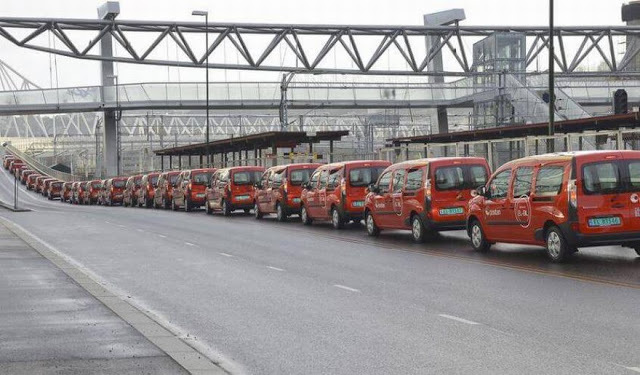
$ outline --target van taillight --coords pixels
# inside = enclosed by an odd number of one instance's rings
[[[432,195],[431,181],[428,177],[425,181],[425,187],[424,185],[425,190],[425,194],[426,198],[430,200]]]
[[[342,193],[346,193],[346,181],[344,177],[341,179],[340,186],[341,184],[341,189]]]
[[[286,178],[283,185],[283,189],[286,194],[288,191],[288,181]]]
[[[570,180],[568,183],[568,200],[571,205],[575,208],[577,208],[578,207],[577,202],[577,189],[576,180]]]

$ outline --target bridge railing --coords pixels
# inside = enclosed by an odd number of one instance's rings
[[[31,169],[35,170],[41,174],[45,175],[50,176],[59,180],[67,182],[74,181],[75,177],[71,174],[62,172],[51,168],[41,163],[34,158],[18,149],[10,144],[6,144],[3,148],[17,157],[28,165]]]

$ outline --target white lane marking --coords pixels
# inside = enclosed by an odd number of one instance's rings
[[[189,242],[185,242],[186,245],[191,246],[197,246],[194,244]]]
[[[338,288],[349,291],[353,292],[360,293],[360,290],[354,288],[350,288],[350,287],[338,284],[334,284],[333,286],[337,288]]]
[[[139,232],[144,232],[144,230],[142,229],[135,229]]]
[[[167,238],[167,236],[161,234],[157,235],[161,238]]]
[[[125,228],[126,226],[121,224],[117,224],[118,227]]]
[[[109,224],[113,224],[109,221],[105,221],[105,223]]]
[[[640,373],[640,367],[624,367],[627,369],[635,372]]]
[[[475,322],[465,319],[450,315],[444,314],[439,314],[439,316],[445,318],[449,319],[463,323],[471,325],[476,325],[480,324],[480,323]]]
[[[284,272],[284,269],[283,269],[276,267],[271,266],[267,266],[267,268],[277,271],[282,272]]]
[[[233,257],[233,255],[221,252],[222,253],[218,253],[221,255],[227,257]]]

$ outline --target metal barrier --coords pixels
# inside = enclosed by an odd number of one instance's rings
[[[71,174],[55,170],[44,165],[39,162],[34,158],[25,153],[22,152],[15,147],[7,143],[4,147],[7,151],[14,155],[30,166],[31,169],[35,170],[41,174],[50,176],[59,180],[67,182],[75,181],[75,177]]]
[[[380,158],[395,162],[403,161],[427,157],[466,156],[472,156],[486,158],[493,170],[507,162],[524,157],[545,154],[551,152],[560,152],[598,150],[640,150],[640,129],[623,129],[615,131],[593,131],[581,133],[564,134],[552,136],[535,136],[516,138],[509,138],[494,140],[486,140],[467,142],[414,145],[380,149]]]

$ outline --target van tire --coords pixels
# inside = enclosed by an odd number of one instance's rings
[[[276,203],[276,215],[277,221],[282,222],[286,222],[287,220],[287,216],[285,212],[284,213],[284,209],[280,203]]]
[[[337,208],[333,207],[331,211],[331,222],[334,229],[342,229],[344,226],[344,220],[341,215]]]
[[[560,263],[566,260],[570,255],[574,253],[567,243],[561,231],[557,226],[553,225],[547,230],[545,238],[546,248],[547,254],[551,261],[555,263]]]
[[[223,200],[222,203],[222,210],[223,216],[227,216],[227,217],[231,215],[231,208],[228,204],[226,200]]]
[[[257,202],[255,202],[254,205],[254,217],[257,221],[258,220],[263,218],[263,213],[260,211],[259,206]]]
[[[175,200],[172,199],[171,204],[171,210],[173,211],[177,211],[177,207],[175,203]]]
[[[191,204],[187,198],[185,196],[184,200],[184,204],[183,208],[185,212],[190,212],[191,210]]]
[[[419,215],[414,214],[411,218],[411,228],[412,238],[415,243],[424,243],[426,239],[426,230],[424,225]]]
[[[211,215],[212,213],[212,212],[208,199],[205,204],[205,211],[207,215]]]
[[[376,237],[380,235],[380,230],[378,226],[376,224],[372,214],[368,211],[365,214],[365,223],[367,231],[367,234],[372,237]]]
[[[308,212],[305,206],[303,205],[302,204],[300,215],[301,220],[303,224],[308,226],[312,224],[313,220],[309,217]]]
[[[469,235],[471,239],[471,243],[474,250],[478,252],[484,253],[490,250],[491,244],[487,240],[485,236],[484,232],[480,223],[478,220],[473,220],[469,227]]]

